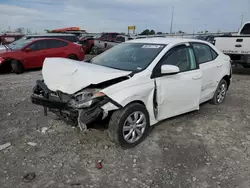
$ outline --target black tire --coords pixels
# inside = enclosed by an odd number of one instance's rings
[[[93,48],[93,46],[91,46],[87,52],[87,54],[91,54],[91,52]]]
[[[245,68],[250,68],[250,65],[241,65]]]
[[[68,56],[68,58],[74,60],[78,60],[77,56],[73,54],[72,54]]]
[[[17,74],[19,74],[23,73],[24,69],[24,68],[21,62],[17,60],[12,60],[11,63],[11,67],[13,72]]]
[[[217,105],[223,103],[226,97],[226,94],[228,89],[228,85],[226,81],[227,80],[222,79],[218,85],[213,97],[210,101],[210,104]],[[222,85],[224,85],[225,89],[226,88],[224,96],[222,101],[218,101],[218,95],[221,90]]]
[[[121,109],[114,112],[111,117],[108,130],[110,139],[116,143],[124,148],[131,148],[135,146],[145,139],[146,135],[147,136],[151,129],[148,112],[144,106],[138,103],[133,103]],[[123,127],[126,120],[133,112],[138,112],[138,111],[144,114],[146,119],[146,124],[144,132],[143,132],[141,137],[136,142],[132,143],[127,142],[124,138],[123,133]]]

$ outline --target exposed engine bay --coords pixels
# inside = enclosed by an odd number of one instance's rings
[[[32,103],[40,105],[44,107],[44,114],[47,115],[47,111],[53,112],[68,123],[72,124],[74,126],[78,125],[82,131],[87,129],[87,125],[97,120],[101,120],[105,119],[108,115],[109,111],[116,110],[123,107],[108,97],[103,93],[99,91],[104,88],[119,82],[129,79],[128,75],[123,77],[118,78],[108,81],[106,81],[97,85],[92,85],[80,91],[75,94],[66,94],[62,92],[58,91],[56,92],[49,90],[43,80],[38,80],[36,85],[33,89],[33,93],[31,97]]]

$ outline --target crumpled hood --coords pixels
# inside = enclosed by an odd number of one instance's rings
[[[68,94],[72,94],[92,84],[97,84],[113,79],[120,77],[125,76],[131,73],[130,71],[123,71],[106,67],[101,66],[89,63],[76,61],[64,58],[46,58],[43,65],[42,73],[44,81],[48,88],[53,91],[57,91],[58,90]]]

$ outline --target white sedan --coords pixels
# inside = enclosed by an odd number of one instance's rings
[[[151,126],[165,119],[188,112],[198,110],[201,103],[209,101],[213,104],[221,104],[224,100],[232,77],[230,58],[219,51],[211,44],[203,41],[191,39],[157,38],[146,38],[133,40],[120,44],[86,62],[79,62],[68,59],[58,58],[48,58],[45,60],[42,72],[44,80],[37,81],[31,97],[33,103],[44,106],[45,113],[49,110],[57,114],[61,117],[73,123],[78,124],[81,129],[87,128],[88,125],[98,120],[109,119],[109,135],[114,141],[124,147],[133,147],[142,141],[146,136]]]

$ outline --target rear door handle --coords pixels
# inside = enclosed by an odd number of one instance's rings
[[[240,44],[236,45],[234,46],[236,47],[242,47],[242,45],[238,45]]]
[[[197,75],[192,77],[193,80],[197,80],[202,78],[202,75]]]
[[[218,64],[217,67],[221,67],[222,65],[223,64]]]

